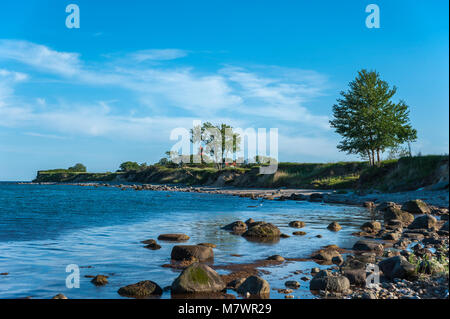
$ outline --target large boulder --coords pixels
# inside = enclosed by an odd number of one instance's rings
[[[352,250],[359,251],[374,252],[378,253],[382,253],[384,249],[384,246],[380,243],[376,241],[370,240],[358,240],[354,245]]]
[[[275,238],[280,237],[281,233],[281,232],[278,227],[270,223],[263,222],[259,222],[251,225],[247,231],[243,234],[244,237],[257,238]]]
[[[129,286],[121,287],[118,291],[118,293],[123,296],[130,297],[140,298],[155,295],[162,295],[163,291],[161,287],[152,281],[146,280],[147,281],[142,281],[135,284],[127,285]]]
[[[205,264],[195,263],[183,270],[183,271],[174,281],[171,286],[171,294],[197,293],[202,293],[219,292],[225,289],[226,285],[218,273]]]
[[[247,229],[247,224],[242,221],[239,220],[222,227],[222,229],[234,232],[235,233],[244,233]]]
[[[238,287],[237,292],[242,295],[245,296],[249,295],[255,297],[267,298],[269,296],[270,292],[270,286],[268,282],[262,278],[257,276],[250,276]]]
[[[397,232],[393,231],[395,232],[386,232],[382,235],[382,239],[384,240],[391,241],[398,241],[400,239],[401,235],[401,233]]]
[[[378,263],[379,268],[383,271],[384,275],[390,279],[398,278],[403,279],[412,279],[416,277],[416,267],[412,264],[408,262],[404,256],[395,256],[390,258],[385,259]]]
[[[383,212],[390,207],[395,207],[400,208],[400,205],[397,204],[393,202],[384,202],[380,203],[376,208],[378,208],[376,209]]]
[[[165,241],[170,241],[177,242],[186,241],[190,239],[190,237],[184,234],[161,234],[158,238],[158,240]]]
[[[411,214],[402,210],[396,206],[388,206],[384,211],[384,219],[385,223],[387,223],[392,220],[400,220],[403,224],[407,225],[414,221],[414,216]]]
[[[375,221],[369,221],[371,222],[367,222],[362,225],[361,228],[364,232],[370,233],[374,233],[380,231],[381,229],[381,225],[379,222]]]
[[[196,261],[201,262],[212,261],[214,258],[214,253],[212,248],[207,246],[199,245],[177,245],[173,247],[171,254],[171,259],[177,261]]]
[[[449,229],[449,221],[448,221],[444,223],[440,229],[442,231],[447,231],[448,233]]]
[[[310,282],[310,290],[315,291],[323,290],[324,291],[339,293],[344,293],[350,289],[350,282],[348,278],[344,276],[335,276],[331,275],[321,276],[320,273],[314,277]]]
[[[437,219],[434,217],[430,215],[422,215],[424,216],[419,216],[415,218],[413,222],[407,227],[410,229],[427,229],[425,230],[434,229],[437,225]]]
[[[417,200],[412,200],[405,202],[402,206],[402,210],[406,211],[413,214],[430,214],[431,210],[430,209],[426,203],[419,199],[415,199]]]
[[[348,278],[348,279],[352,285],[360,286],[364,286],[366,283],[366,272],[365,268],[359,268],[355,269],[349,268],[342,268],[341,270],[343,275]]]

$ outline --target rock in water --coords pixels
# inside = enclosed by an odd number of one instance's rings
[[[414,279],[416,276],[416,267],[407,261],[404,256],[397,256],[385,259],[378,263],[378,265],[383,272],[385,276],[391,279],[397,278],[404,279]]]
[[[402,210],[406,211],[413,214],[430,214],[431,210],[430,209],[426,203],[419,199],[415,199],[417,200],[412,200],[407,202],[402,205]]]
[[[333,258],[337,257],[341,257],[340,253],[337,251],[333,249],[322,249],[313,254],[311,258],[316,260],[328,262],[332,261]]]
[[[396,206],[388,206],[384,211],[384,219],[385,223],[387,223],[391,220],[400,220],[403,224],[407,225],[414,221],[414,216],[411,214],[402,210]]]
[[[361,228],[364,231],[368,233],[372,233],[377,232],[381,230],[381,225],[379,222],[375,221],[370,221],[372,222],[367,222],[362,225]]]
[[[286,281],[285,284],[286,287],[294,289],[298,289],[300,287],[300,283],[296,281]]]
[[[274,255],[269,257],[266,259],[268,260],[274,261],[281,262],[285,261],[285,258],[279,255]]]
[[[152,239],[149,239],[141,242],[144,244],[146,244],[145,248],[152,250],[156,250],[161,249],[161,247],[156,241]]]
[[[296,228],[302,228],[306,226],[305,222],[301,221],[293,221],[288,224],[290,228],[291,227]]]
[[[373,252],[382,253],[384,249],[384,246],[380,243],[375,241],[365,240],[360,240],[356,242],[353,247],[353,250],[358,251],[364,251]]]
[[[247,229],[247,224],[242,221],[236,221],[234,222],[229,224],[223,227],[222,228],[222,229],[234,232],[235,233],[239,233],[237,234],[244,233]]]
[[[195,263],[185,269],[179,276],[172,284],[171,289],[172,294],[194,293],[198,293],[219,292],[225,289],[226,285],[221,278],[220,275],[208,266],[204,264]]]
[[[237,292],[242,295],[246,297],[248,293],[251,296],[264,298],[268,298],[270,294],[270,286],[268,282],[260,277],[256,276],[250,276],[238,287]]]
[[[96,286],[103,286],[107,284],[108,283],[107,276],[101,275],[97,275],[90,281]]]
[[[420,216],[415,218],[413,222],[407,227],[410,229],[427,229],[427,230],[435,228],[437,224],[437,220],[435,217],[428,215],[423,215],[425,216]]]
[[[162,295],[163,291],[161,287],[152,281],[146,280],[147,281],[142,281],[135,284],[127,285],[129,286],[121,287],[118,291],[118,293],[123,296],[130,297],[139,298],[146,297],[154,295]]]
[[[323,290],[330,292],[342,293],[348,291],[350,288],[350,282],[347,277],[343,276],[334,276],[330,275],[322,276],[319,274],[313,278],[310,282],[310,290],[316,291]]]
[[[196,261],[200,262],[211,261],[214,259],[214,253],[212,248],[210,247],[199,245],[177,245],[173,247],[171,254],[171,259],[177,261]]]
[[[184,234],[161,234],[158,238],[158,240],[167,241],[173,241],[175,242],[186,241],[190,239],[190,237]]]
[[[274,225],[270,223],[262,222],[258,222],[260,223],[255,223],[252,225],[250,227],[243,235],[244,237],[263,238],[275,238],[280,237],[281,233],[279,229]]]
[[[332,231],[336,231],[336,232],[342,229],[342,228],[337,222],[333,222],[329,224],[327,228]]]
[[[55,295],[52,299],[68,299],[65,295],[60,293],[60,294]]]
[[[252,224],[255,223],[255,220],[251,218],[250,218],[246,220],[245,223],[247,226]]]

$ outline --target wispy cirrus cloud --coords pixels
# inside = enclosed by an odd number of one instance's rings
[[[28,42],[29,41],[5,40],[0,39],[0,58],[2,59],[11,60],[34,67],[39,70],[46,71],[63,75],[75,75],[81,69],[81,64],[78,53],[59,52],[51,49],[46,46]]]
[[[184,50],[176,49],[151,49],[147,50],[141,50],[133,53],[129,55],[132,59],[138,62],[149,61],[147,60],[154,61],[164,61],[178,59],[184,57],[188,55],[188,51]]]
[[[30,79],[28,74],[4,69],[0,74],[0,125],[28,128],[37,134],[47,134],[100,136],[138,140],[167,140],[171,129],[181,126],[190,127],[194,119],[233,123],[246,127],[253,126],[255,122],[266,123],[266,127],[294,127],[301,123],[320,133],[328,131],[328,117],[314,113],[306,105],[324,92],[327,84],[326,76],[313,71],[266,66],[241,67],[230,65],[222,66],[213,71],[203,72],[190,65],[134,65],[130,63],[124,65],[123,61],[166,61],[186,56],[187,51],[173,49],[161,50],[145,50],[125,54],[121,59],[114,59],[103,62],[83,61],[79,53],[60,52],[42,45],[24,41],[0,40],[0,61],[10,61],[33,68],[33,77],[39,77],[48,73],[59,76],[63,82],[80,89],[98,87],[119,88],[128,92],[139,104],[138,111],[129,109],[127,114],[126,106],[100,102],[88,94],[70,102],[63,92],[59,92],[59,103],[52,102],[45,96],[21,96],[14,93],[14,86]],[[311,138],[300,141],[320,145],[330,145],[323,141],[324,137]],[[38,127],[46,127],[46,133],[38,131]],[[111,99],[120,100],[112,91]]]

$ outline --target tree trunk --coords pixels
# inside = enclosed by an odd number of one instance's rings
[[[372,166],[373,164],[370,151],[368,150],[367,152],[369,161],[369,165]]]
[[[373,167],[374,165],[375,167],[375,150],[373,149],[371,150],[372,156]]]
[[[377,149],[377,160],[379,166],[381,162],[380,157],[380,149]]]

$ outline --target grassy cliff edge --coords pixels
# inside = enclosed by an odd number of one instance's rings
[[[435,185],[440,183],[442,187],[448,187],[448,176],[449,156],[429,155],[431,156],[420,156],[382,162],[379,167],[370,167],[367,162],[346,162],[318,164],[312,163],[279,163],[278,171],[272,175],[259,175],[259,166],[247,167],[232,167],[221,170],[210,167],[197,167],[189,166],[173,168],[159,165],[153,165],[142,171],[138,171],[107,173],[79,173],[62,170],[39,171],[34,182],[54,182],[65,183],[88,182],[121,182],[146,183],[198,185],[272,188],[279,187],[328,189],[377,189],[387,192],[411,190],[430,185]]]

